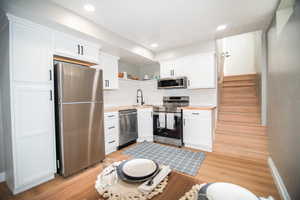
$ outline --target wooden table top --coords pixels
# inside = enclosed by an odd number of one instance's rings
[[[201,183],[200,181],[196,179],[186,175],[173,171],[172,171],[169,177],[168,183],[166,187],[162,193],[154,197],[153,200],[176,200],[180,199],[183,195],[191,189],[193,185]]]
[[[162,193],[152,198],[152,200],[176,200],[180,199],[183,195],[191,189],[193,185],[201,183],[196,179],[186,175],[173,171],[172,171],[170,175],[169,176],[168,183],[166,187]],[[95,190],[95,191],[97,194],[95,195],[99,197],[94,199],[101,199],[106,200],[100,196]]]
[[[180,199],[183,195],[191,189],[193,185],[201,183],[196,179],[186,175],[174,171],[173,170],[169,176],[168,183],[166,187],[162,193],[152,198],[152,200],[176,200]],[[95,200],[106,200],[100,196],[95,189]],[[89,199],[93,200],[91,199],[93,198],[88,198]]]

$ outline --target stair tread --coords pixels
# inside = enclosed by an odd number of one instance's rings
[[[243,75],[236,75],[228,76],[224,76],[223,81],[228,81],[243,80],[256,80],[257,78],[257,74],[247,74]]]
[[[248,138],[266,139],[268,139],[267,135],[264,133],[254,131],[252,132],[240,132],[237,130],[232,131],[226,130],[217,130],[216,133],[216,135],[223,135],[236,136],[240,136]]]
[[[246,122],[233,122],[223,121],[219,121],[217,122],[221,124],[232,125],[236,125],[246,127],[259,127],[262,125],[258,124],[252,124],[252,123],[250,124]]]
[[[256,83],[223,83],[222,87],[237,87],[252,86],[256,86]]]

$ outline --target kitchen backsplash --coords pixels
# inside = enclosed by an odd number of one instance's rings
[[[104,91],[104,107],[114,106],[118,106],[131,105],[136,104],[136,92],[138,88],[142,89],[145,101],[146,104],[161,105],[163,96],[190,96],[190,105],[217,105],[217,89],[197,89],[193,90],[183,89],[174,89],[168,90],[164,89],[160,90],[157,89],[157,83],[155,80],[143,81],[123,80],[119,80],[119,89],[117,90]]]

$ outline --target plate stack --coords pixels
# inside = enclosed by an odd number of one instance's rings
[[[150,179],[158,174],[159,170],[159,165],[155,162],[151,160],[147,159],[131,159],[133,160],[128,160],[123,162],[117,167],[117,171],[118,177],[122,180],[127,182],[134,183],[144,182]]]

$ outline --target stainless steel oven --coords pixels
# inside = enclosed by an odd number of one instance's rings
[[[187,77],[174,77],[172,78],[165,78],[158,80],[158,89],[180,89],[180,88],[182,89],[187,88]]]
[[[183,146],[183,122],[182,109],[179,107],[188,106],[189,104],[189,96],[172,96],[168,97],[163,97],[163,106],[154,107],[153,112],[153,121],[154,141],[178,146]]]

